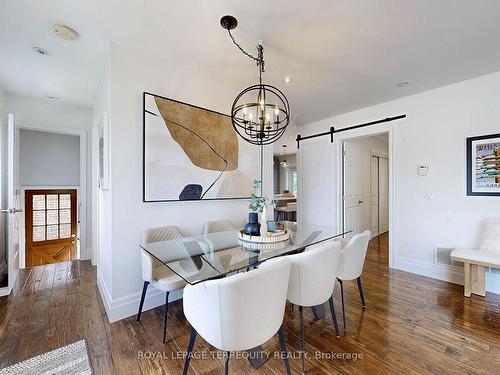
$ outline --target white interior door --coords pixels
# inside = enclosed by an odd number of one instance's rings
[[[19,269],[20,220],[20,214],[22,211],[20,203],[20,190],[18,184],[18,172],[16,167],[16,163],[18,148],[18,138],[15,133],[14,122],[14,118],[13,114],[8,114],[7,133],[7,205],[2,208],[2,216],[6,217],[7,237],[7,252],[8,274],[8,288],[9,292],[12,290],[16,281]]]
[[[379,234],[379,158],[376,156],[371,156],[371,166],[370,173],[371,177],[370,192],[370,229],[373,238]]]
[[[344,176],[344,184],[343,188],[344,192],[344,230],[350,230],[354,231],[347,237],[348,239],[359,232],[362,226],[361,220],[362,220],[360,205],[364,203],[361,198],[361,177],[360,152],[359,147],[357,144],[349,142],[344,142],[344,168],[343,172]]]
[[[389,160],[385,158],[379,158],[379,234],[386,233],[389,229]]]

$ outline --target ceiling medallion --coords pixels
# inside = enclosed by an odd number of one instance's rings
[[[231,32],[237,25],[237,19],[228,15],[223,17],[220,21],[221,26],[228,31],[229,35],[233,42],[242,53],[255,61],[259,71],[259,83],[246,88],[237,95],[232,105],[231,112],[232,124],[237,133],[246,141],[255,145],[266,145],[271,144],[278,140],[284,133],[290,121],[290,106],[288,100],[281,90],[271,85],[264,84],[262,80],[262,74],[265,70],[264,51],[262,44],[257,44],[257,56],[255,57],[244,50],[235,40]]]

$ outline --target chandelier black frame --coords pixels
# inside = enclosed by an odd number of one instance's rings
[[[222,27],[227,30],[229,35],[233,42],[242,53],[248,57],[256,61],[259,71],[259,83],[246,88],[238,94],[232,104],[231,113],[232,124],[236,132],[246,141],[255,145],[267,145],[275,142],[283,135],[290,121],[290,107],[289,102],[283,92],[274,86],[262,83],[262,75],[265,71],[264,49],[261,43],[257,47],[257,58],[245,51],[235,40],[231,32],[237,25],[237,20],[232,16],[223,16],[220,22]],[[257,101],[244,102],[245,96],[257,92]],[[267,102],[270,97],[274,98],[276,102],[272,103]],[[255,110],[256,117],[253,122],[252,114]]]

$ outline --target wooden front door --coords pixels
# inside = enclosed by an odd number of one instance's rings
[[[25,214],[26,251],[25,261],[26,267],[60,262],[77,259],[77,191],[74,189],[55,189],[53,190],[27,190],[25,194]]]

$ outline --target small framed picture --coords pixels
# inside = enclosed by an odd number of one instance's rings
[[[500,196],[500,134],[489,135],[467,138],[467,195],[472,196]]]
[[[105,111],[102,115],[98,125],[98,138],[99,160],[99,179],[98,181],[100,190],[109,190],[109,126],[108,115]]]

